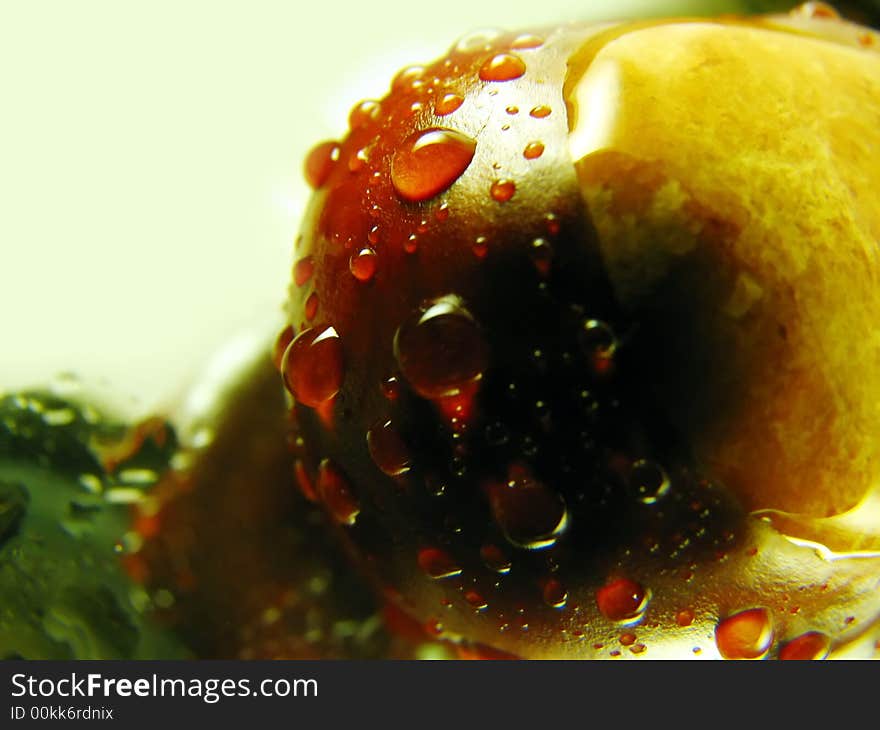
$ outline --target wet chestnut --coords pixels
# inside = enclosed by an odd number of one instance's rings
[[[880,42],[876,33],[810,7],[782,16],[573,25],[531,33],[498,33],[466,38],[436,62],[400,72],[386,98],[355,107],[346,139],[319,144],[306,160],[306,177],[315,188],[296,251],[280,365],[300,446],[296,453],[343,540],[383,595],[407,615],[470,652],[536,658],[662,657],[813,658],[875,640],[880,604],[880,440],[876,435],[880,364],[880,248]]]

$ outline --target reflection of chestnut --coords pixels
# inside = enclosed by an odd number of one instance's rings
[[[610,24],[466,38],[435,64],[402,70],[387,97],[355,106],[345,140],[317,146],[305,164],[315,191],[298,242],[287,329],[277,351],[303,445],[298,450],[301,483],[334,517],[343,540],[387,597],[442,638],[524,657],[815,657],[871,634],[880,608],[880,519],[878,515],[880,356],[880,201],[880,56],[875,32],[803,9],[787,17]]]

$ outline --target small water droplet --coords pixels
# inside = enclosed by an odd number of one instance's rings
[[[715,641],[721,655],[726,659],[759,659],[765,657],[773,642],[773,630],[770,612],[765,608],[752,608],[733,615],[721,621],[715,629]]]
[[[552,546],[566,529],[568,521],[567,509],[563,497],[533,477],[525,464],[518,463],[510,466],[507,483],[493,483],[488,486],[488,495],[493,517],[510,543],[523,549],[536,550]]]
[[[441,579],[461,575],[462,569],[446,551],[437,548],[429,547],[419,550],[417,558],[418,563],[423,572],[433,579]]]
[[[417,234],[412,234],[404,241],[403,246],[404,251],[408,254],[414,254],[418,249],[418,238]]]
[[[336,466],[328,459],[323,459],[319,465],[318,478],[318,494],[332,516],[340,524],[352,526],[360,512],[360,508],[348,480]]]
[[[568,593],[561,581],[555,578],[550,578],[545,581],[542,592],[544,603],[554,608],[563,608],[568,600]]]
[[[314,262],[312,256],[306,256],[295,263],[293,271],[295,285],[300,287],[306,284],[311,278],[314,272]]]
[[[523,151],[523,156],[527,159],[531,160],[539,158],[543,153],[545,148],[543,143],[539,141],[534,141],[527,144]]]
[[[515,115],[519,113],[519,108],[514,105],[510,105],[506,107],[505,111],[510,115]]]
[[[493,42],[499,38],[502,33],[496,29],[480,29],[472,32],[461,38],[455,45],[453,49],[454,53],[468,54],[478,51],[489,50]]]
[[[483,611],[488,607],[488,603],[478,591],[472,589],[466,591],[464,595],[466,601],[474,608],[478,611]]]
[[[516,184],[511,180],[503,179],[494,181],[490,188],[490,196],[497,202],[507,202],[513,197],[516,191]]]
[[[487,60],[479,69],[479,78],[484,81],[493,82],[501,82],[513,80],[522,77],[526,70],[526,66],[522,59],[511,53],[499,53]]]
[[[506,574],[510,572],[511,568],[511,561],[501,548],[495,544],[487,543],[481,547],[480,552],[481,557],[487,568],[500,574]]]
[[[530,252],[530,256],[537,271],[543,277],[549,276],[553,258],[553,248],[549,242],[542,238],[538,238],[532,241]]]
[[[411,134],[395,152],[392,160],[391,171],[392,184],[397,193],[407,201],[420,202],[431,198],[450,187],[466,170],[474,157],[476,141],[460,132],[443,128],[433,128]]]
[[[834,7],[824,2],[806,2],[794,8],[790,14],[813,19],[836,20],[840,20],[840,15]]]
[[[513,40],[510,47],[513,49],[520,49],[522,50],[539,48],[544,43],[543,39],[535,35],[529,34],[522,34]]]
[[[278,335],[273,346],[272,353],[272,360],[277,370],[281,371],[281,365],[285,351],[294,338],[294,331],[292,326],[288,325]]]
[[[537,105],[530,110],[530,115],[534,118],[545,118],[550,115],[552,111],[550,107],[545,105]]]
[[[297,459],[294,464],[294,473],[297,484],[301,492],[306,499],[311,502],[317,502],[318,498],[314,484],[308,472],[304,463],[301,459]]]
[[[460,108],[463,102],[463,98],[457,94],[452,93],[448,93],[436,102],[434,110],[436,115],[443,116],[450,114]]]
[[[645,590],[641,584],[626,578],[618,578],[612,580],[597,590],[596,597],[597,606],[602,614],[610,620],[619,623],[635,623],[643,617],[650,601],[650,592]]]
[[[380,103],[374,100],[364,100],[353,107],[349,115],[349,128],[353,130],[366,126],[378,120],[381,113],[381,107]]]
[[[362,147],[350,156],[348,160],[348,168],[350,172],[355,173],[359,172],[364,169],[369,162],[370,156],[370,147]]]
[[[377,467],[385,474],[393,477],[403,475],[411,469],[412,461],[409,451],[401,436],[390,420],[373,426],[367,433],[367,443],[370,454]]]
[[[458,395],[468,385],[480,380],[488,364],[488,347],[478,325],[459,297],[448,295],[436,299],[399,328],[394,339],[394,353],[401,371],[414,390],[425,398],[434,399]]]
[[[639,501],[645,504],[654,504],[668,494],[671,485],[668,477],[662,466],[650,460],[640,459],[633,463],[631,470],[629,482]]]
[[[693,623],[695,616],[693,611],[689,609],[683,609],[678,611],[675,617],[675,620],[678,626],[683,627],[689,626]]]
[[[473,254],[479,259],[485,258],[488,252],[488,239],[484,236],[478,236],[475,240],[472,249]]]
[[[381,385],[381,389],[384,396],[389,400],[395,400],[398,398],[400,391],[400,382],[396,376],[390,376],[384,380]]]
[[[378,258],[376,252],[368,246],[355,253],[350,259],[349,266],[351,274],[359,281],[366,282],[372,279],[376,271]]]
[[[435,219],[440,222],[443,222],[447,220],[449,216],[449,208],[447,203],[442,203],[438,208],[435,214]]]
[[[337,394],[342,384],[344,371],[341,341],[334,327],[328,327],[321,330],[310,328],[303,331],[291,342],[284,354],[281,367],[285,385],[296,401],[310,407],[316,407],[328,401]]]
[[[395,77],[392,82],[392,88],[396,89],[404,87],[410,87],[414,81],[421,79],[425,72],[424,66],[418,65],[414,65],[403,68]]]
[[[374,245],[378,243],[380,239],[380,229],[378,225],[376,225],[371,227],[370,231],[368,232],[367,239],[369,243]]]
[[[327,182],[340,155],[340,148],[338,143],[334,141],[327,141],[314,146],[306,157],[303,170],[306,181],[314,190],[321,187]]]
[[[812,631],[801,635],[787,643],[781,648],[779,656],[779,660],[823,660],[828,656],[831,644],[829,637],[820,632]]]
[[[319,300],[316,292],[312,292],[307,298],[304,307],[304,315],[307,321],[312,321],[316,316],[319,304]]]

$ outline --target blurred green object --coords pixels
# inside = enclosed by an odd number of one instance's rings
[[[108,474],[99,452],[99,445],[123,444],[129,429],[93,408],[40,390],[10,395],[0,399],[0,658],[67,659],[182,658],[187,653],[147,619],[146,613],[152,604],[149,595],[126,576],[118,559],[125,548],[130,501],[135,501],[150,486],[147,474],[159,475],[166,467],[177,442],[169,437],[161,448],[150,438]],[[125,483],[133,474],[140,483],[136,487]]]

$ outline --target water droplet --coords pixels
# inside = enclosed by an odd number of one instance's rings
[[[316,315],[319,304],[317,293],[313,292],[308,297],[304,305],[304,314],[307,321],[312,321]]]
[[[372,279],[376,271],[378,258],[376,252],[368,246],[353,254],[350,260],[349,265],[350,271],[355,278],[362,282],[366,282]]]
[[[344,372],[341,341],[334,327],[328,327],[321,330],[310,328],[303,331],[288,346],[282,361],[282,372],[285,385],[298,403],[314,408],[328,401],[337,394],[342,384]]]
[[[684,609],[677,612],[675,619],[678,626],[683,627],[689,626],[693,623],[695,616],[693,611],[689,609]]]
[[[462,571],[461,567],[456,563],[448,553],[441,549],[429,547],[419,550],[417,558],[420,568],[430,577],[434,579],[440,579],[452,577],[460,575]]]
[[[492,199],[498,202],[507,202],[513,197],[516,191],[516,185],[513,181],[506,179],[494,181],[490,188],[490,195]]]
[[[479,259],[484,259],[488,252],[488,239],[484,236],[478,236],[475,240],[472,249],[473,254]]]
[[[314,270],[314,262],[312,256],[306,256],[295,263],[293,271],[295,285],[300,287],[307,283],[312,277]]]
[[[400,382],[396,376],[390,376],[384,380],[381,385],[381,389],[384,396],[389,400],[395,400],[398,398],[400,390]]]
[[[367,443],[370,454],[377,467],[388,476],[399,476],[409,471],[413,463],[409,451],[397,430],[390,420],[373,426],[367,433]]]
[[[548,233],[550,236],[554,236],[558,235],[561,227],[556,215],[553,213],[549,213],[545,215],[544,219],[546,223]]]
[[[773,641],[773,630],[770,612],[765,608],[754,608],[740,612],[725,619],[718,624],[715,630],[715,641],[721,655],[726,659],[759,659],[765,657]]]
[[[523,549],[536,550],[552,546],[567,527],[568,517],[566,506],[561,496],[536,479],[522,463],[510,466],[507,483],[491,483],[488,488],[488,495],[493,517],[510,543]]]
[[[650,460],[640,459],[633,463],[630,475],[630,484],[638,499],[645,504],[654,504],[668,493],[670,489],[670,481],[663,467]]]
[[[534,118],[545,118],[550,115],[552,110],[549,106],[543,105],[537,105],[530,110],[530,115]]]
[[[350,156],[348,160],[348,168],[350,172],[355,173],[359,172],[365,168],[369,161],[370,155],[370,147],[362,147]]]
[[[522,59],[514,54],[508,53],[499,53],[494,56],[483,63],[479,70],[479,78],[484,81],[493,82],[500,82],[512,80],[519,78],[525,74],[526,66]]]
[[[637,636],[632,633],[628,632],[623,634],[619,637],[619,642],[624,646],[631,646],[635,643]]]
[[[371,227],[370,231],[368,233],[367,238],[369,243],[374,245],[378,243],[380,239],[380,229],[378,225],[376,225]]]
[[[435,214],[435,219],[440,222],[443,222],[447,220],[449,216],[449,208],[447,203],[442,203],[438,208]]]
[[[411,134],[394,154],[391,167],[392,184],[399,195],[408,201],[417,202],[429,199],[451,186],[465,171],[473,158],[476,147],[476,141],[460,132],[443,128],[434,128]]]
[[[349,128],[353,130],[366,126],[378,120],[381,112],[381,105],[376,100],[364,100],[353,107],[349,116]]]
[[[403,246],[404,251],[408,254],[414,254],[418,249],[418,238],[417,234],[412,234],[404,241]]]
[[[522,34],[513,40],[510,47],[513,49],[536,49],[543,45],[544,42],[542,38],[531,34]]]
[[[328,459],[323,459],[319,465],[318,478],[318,492],[322,501],[337,522],[344,525],[353,525],[360,511],[359,505],[352,491],[349,481],[335,465]]]
[[[429,306],[399,328],[394,339],[394,353],[401,371],[415,391],[426,398],[434,399],[458,395],[464,387],[481,379],[488,363],[488,347],[478,325],[459,297],[448,295],[432,301]]]
[[[464,101],[462,97],[457,94],[452,93],[448,93],[436,102],[434,110],[436,115],[443,116],[450,114],[458,109]]]
[[[519,113],[519,109],[518,107],[514,105],[509,105],[511,106],[506,107],[505,111],[510,115],[515,115]]]
[[[831,644],[829,637],[820,632],[813,631],[801,635],[787,643],[781,650],[779,656],[779,660],[823,660],[828,656]]]
[[[466,54],[490,49],[493,42],[499,38],[502,33],[496,29],[480,29],[472,32],[461,38],[454,46],[453,52]]]
[[[594,374],[601,377],[608,375],[614,368],[614,357],[618,343],[615,333],[609,325],[599,320],[589,319],[584,322],[580,337],[581,347]]]
[[[488,607],[488,603],[480,593],[472,589],[465,592],[464,596],[466,601],[474,608],[478,611],[484,610]]]
[[[839,20],[841,16],[835,8],[830,5],[823,2],[806,2],[794,8],[790,13],[794,15],[814,19]]]
[[[327,141],[314,146],[306,157],[304,164],[304,176],[308,184],[314,189],[318,189],[327,182],[340,155],[340,146],[334,141]]]
[[[301,492],[306,499],[311,502],[318,502],[318,497],[313,482],[306,468],[304,462],[300,459],[296,459],[294,466],[294,473],[297,484]]]
[[[487,568],[500,574],[506,574],[510,572],[511,568],[511,561],[501,548],[496,545],[490,543],[482,546],[480,550],[480,554],[483,561]]]
[[[272,353],[272,360],[276,369],[280,371],[284,353],[294,337],[294,331],[292,326],[288,325],[278,335],[273,346]]]
[[[394,78],[392,82],[392,88],[396,89],[404,87],[409,87],[416,81],[422,78],[425,72],[425,68],[419,64],[403,68]]]
[[[532,243],[530,251],[530,256],[537,271],[543,277],[547,277],[550,271],[553,257],[553,249],[550,243],[542,238],[537,238]]]
[[[542,592],[544,603],[551,607],[558,608],[564,607],[568,599],[568,593],[561,581],[555,578],[550,578],[545,581]]]
[[[641,584],[626,578],[617,578],[607,583],[597,591],[596,596],[597,605],[601,613],[609,620],[620,623],[634,623],[643,617],[650,601],[650,592],[645,590]]]
[[[531,160],[539,158],[543,153],[545,148],[543,143],[539,141],[534,141],[527,144],[523,151],[523,156],[527,159]]]

